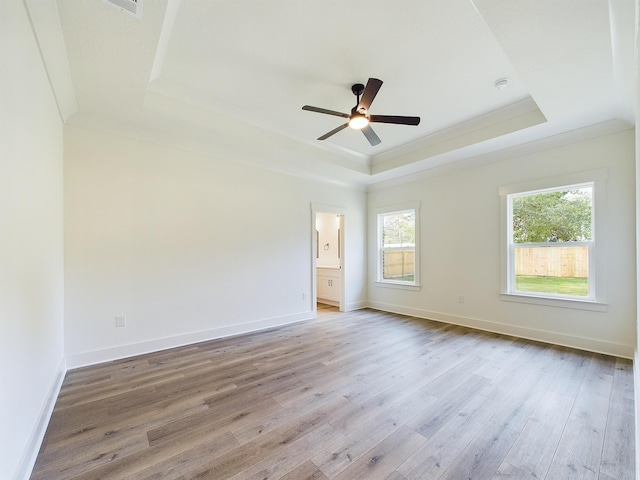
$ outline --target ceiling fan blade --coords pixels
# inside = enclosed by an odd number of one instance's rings
[[[326,109],[307,105],[306,105],[301,108],[304,110],[311,111],[313,112],[326,114],[347,118],[349,117],[349,115],[344,113]]]
[[[372,146],[378,145],[381,141],[380,139],[374,131],[369,125],[367,125],[361,130],[371,145]]]
[[[379,115],[370,115],[369,120],[371,122],[410,125],[417,126],[420,122],[420,117],[399,116]]]
[[[381,87],[383,83],[381,80],[374,78],[369,78],[357,108],[359,110],[362,108],[369,111],[370,106]]]
[[[335,134],[342,130],[348,126],[348,122],[334,129],[318,138],[317,140],[324,140]]]

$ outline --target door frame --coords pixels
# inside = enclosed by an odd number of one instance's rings
[[[339,310],[342,312],[346,311],[345,293],[346,291],[346,277],[345,238],[346,208],[339,206],[315,203],[311,203],[311,296],[310,294],[312,312],[317,316],[317,269],[316,254],[317,250],[316,221],[316,217],[318,213],[326,213],[336,215],[340,217],[339,240],[339,253],[341,261],[340,276],[340,291]]]

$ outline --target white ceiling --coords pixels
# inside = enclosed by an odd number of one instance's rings
[[[350,184],[371,185],[437,169],[544,138],[563,138],[563,134],[585,128],[590,134],[631,127],[634,123],[634,0],[625,0],[383,0],[327,0],[320,2],[293,0],[143,0],[142,18],[134,17],[101,0],[25,0],[65,123],[98,129],[293,174]],[[420,126],[372,124],[383,143],[372,148],[361,133],[347,128],[322,142],[315,139],[345,122],[341,118],[300,110],[306,104],[348,113],[357,101],[350,88],[353,83],[365,83],[370,76],[385,81],[369,112],[373,114],[421,116]],[[507,89],[497,90],[493,84],[502,77],[510,80]]]

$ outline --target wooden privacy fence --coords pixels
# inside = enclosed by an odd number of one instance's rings
[[[397,278],[401,278],[414,275],[415,255],[414,249],[393,248],[395,249],[385,249],[383,255],[383,278],[388,279]]]
[[[515,248],[515,275],[532,276],[567,277],[588,277],[588,268],[589,264],[588,253],[588,248],[585,244],[578,246],[538,247],[523,247]]]

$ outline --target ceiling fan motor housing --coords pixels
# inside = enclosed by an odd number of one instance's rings
[[[352,89],[353,94],[357,96],[361,96],[364,91],[365,87],[363,84],[358,83],[353,85],[352,85],[351,89]]]

